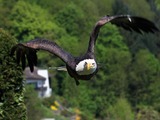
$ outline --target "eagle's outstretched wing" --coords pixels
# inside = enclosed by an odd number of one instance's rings
[[[20,43],[12,47],[11,51],[11,55],[13,55],[15,51],[16,53],[17,64],[18,62],[19,64],[21,60],[22,64],[22,68],[25,69],[26,65],[26,59],[27,57],[28,64],[32,73],[33,69],[34,71],[34,67],[37,63],[37,57],[36,53],[39,49],[47,51],[55,55],[60,58],[60,59],[66,63],[69,63],[70,61],[74,61],[74,57],[72,55],[65,51],[55,43],[55,42],[43,39],[36,38],[38,39],[32,40],[31,41],[21,44],[23,43]]]
[[[104,25],[109,22],[116,25],[116,26],[121,27],[127,30],[131,31],[135,31],[139,33],[142,33],[142,31],[148,33],[150,32],[153,33],[157,31],[159,31],[157,27],[156,27],[154,23],[144,18],[135,16],[125,15],[118,15],[114,16],[106,16],[101,18],[95,25],[92,31],[90,36],[90,40],[88,48],[88,51],[93,52],[94,50],[94,46],[99,33],[100,28]]]
[[[144,18],[135,16],[131,16],[127,15],[127,16],[122,15],[120,16],[116,16],[110,17],[109,21],[113,24],[117,25],[118,26],[122,27],[127,30],[131,31],[135,31],[139,33],[142,33],[142,31],[148,33],[150,32],[153,33],[157,31],[159,31],[157,27],[156,27],[154,23]]]

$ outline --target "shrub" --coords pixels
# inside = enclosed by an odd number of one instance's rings
[[[23,82],[22,71],[20,67],[16,64],[14,59],[10,55],[10,50],[12,46],[12,45],[16,44],[16,40],[12,37],[6,32],[4,30],[0,29],[0,74],[1,72],[0,77],[0,119],[11,120],[25,120],[26,118],[26,108],[24,104],[24,94],[23,96],[24,89]]]

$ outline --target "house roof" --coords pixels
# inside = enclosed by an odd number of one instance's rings
[[[26,67],[24,71],[24,75],[26,80],[46,80],[46,78],[42,76],[37,73],[38,69],[37,67],[34,67],[34,71],[32,72],[31,72],[29,67]]]

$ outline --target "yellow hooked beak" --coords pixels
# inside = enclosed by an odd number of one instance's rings
[[[91,70],[90,69],[92,65],[91,63],[87,63],[87,70]]]

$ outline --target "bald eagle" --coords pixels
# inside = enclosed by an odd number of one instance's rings
[[[127,30],[131,31],[135,31],[139,33],[145,32],[148,33],[153,33],[160,30],[156,27],[154,23],[144,18],[135,16],[125,15],[118,15],[116,16],[107,16],[103,17],[97,22],[96,23],[91,32],[87,51],[82,56],[76,57],[72,56],[71,54],[64,50],[54,42],[44,39],[38,38],[25,43],[20,43],[12,47],[11,51],[11,55],[14,55],[15,51],[16,53],[16,58],[18,63],[22,62],[22,68],[25,69],[26,63],[26,58],[31,71],[32,73],[34,69],[34,67],[37,63],[37,57],[36,52],[39,50],[44,50],[49,52],[60,58],[66,65],[66,68],[69,75],[75,79],[77,86],[79,83],[78,79],[79,80],[89,80],[97,73],[98,69],[98,65],[95,59],[94,51],[94,47],[101,27],[107,23],[109,22],[116,25],[116,26],[121,27]]]

